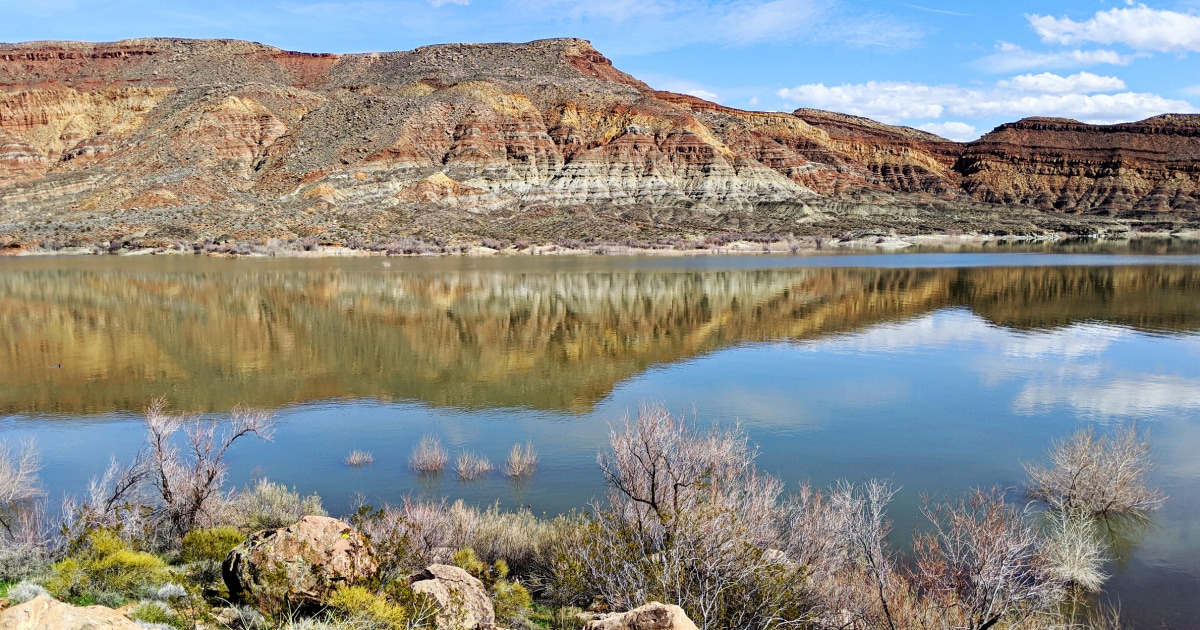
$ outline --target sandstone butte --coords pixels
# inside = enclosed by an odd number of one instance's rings
[[[38,42],[0,45],[0,247],[18,251],[34,247],[120,243],[151,246],[185,242],[296,239],[359,244],[411,236],[439,239],[646,239],[726,233],[798,235],[972,233],[1027,234],[1113,234],[1194,230],[1200,222],[1200,116],[1163,115],[1134,123],[1098,126],[1062,119],[1032,118],[1001,126],[973,143],[955,143],[922,131],[806,108],[790,113],[741,111],[684,95],[659,91],[618,70],[585,40],[557,39],[520,44],[436,45],[405,52],[336,55],[290,52],[255,43],[225,40],[138,39],[112,43]]]

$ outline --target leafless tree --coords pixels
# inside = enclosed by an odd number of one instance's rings
[[[914,544],[917,568],[913,578],[927,602],[926,610],[936,614],[943,627],[964,627],[973,630],[986,630],[1002,622],[1015,626],[1034,616],[1048,613],[1062,598],[1067,585],[1050,571],[1043,542],[1030,517],[1028,508],[1018,509],[1004,502],[1002,490],[976,490],[964,497],[936,504],[928,503],[922,510],[933,526],[930,532],[916,536]]]
[[[167,413],[165,400],[161,398],[152,402],[145,414],[147,430],[146,473],[158,503],[159,521],[169,528],[171,534],[179,538],[211,516],[221,497],[222,487],[228,467],[224,459],[230,447],[239,439],[252,434],[267,440],[272,436],[273,413],[240,407],[234,409],[225,432],[218,433],[219,423],[194,416]],[[173,438],[182,431],[185,445],[181,447]]]
[[[1055,441],[1047,451],[1050,465],[1026,464],[1030,497],[1044,501],[1056,509],[1097,515],[1104,514],[1154,510],[1161,506],[1163,494],[1146,486],[1146,479],[1153,466],[1148,437],[1133,424],[1117,428],[1110,434],[1098,435],[1093,427],[1082,429],[1066,440]]]

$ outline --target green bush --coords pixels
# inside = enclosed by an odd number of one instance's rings
[[[155,555],[134,550],[112,530],[100,529],[91,531],[73,545],[67,557],[52,566],[53,575],[46,583],[47,589],[58,599],[68,601],[96,601],[102,597],[110,601],[114,595],[123,598],[136,598],[153,591],[165,583],[173,581],[173,576],[165,563]]]
[[[499,559],[489,566],[477,557],[473,549],[463,547],[452,556],[452,563],[482,581],[492,598],[497,622],[502,625],[511,625],[526,618],[532,603],[531,595],[526,588],[519,583],[507,580],[509,569],[505,560]]]
[[[156,602],[147,602],[141,604],[128,613],[130,618],[149,624],[159,624],[182,630],[187,630],[188,624],[186,620],[171,611],[168,607]]]
[[[494,610],[497,623],[504,626],[517,626],[515,622],[525,619],[532,604],[532,599],[528,590],[521,584],[500,579],[493,587],[492,591]]]
[[[185,563],[204,561],[222,562],[232,550],[244,541],[245,537],[235,528],[228,525],[209,529],[198,529],[188,532],[182,540],[181,561]]]
[[[379,627],[400,630],[406,629],[412,616],[410,610],[402,604],[392,602],[362,586],[350,586],[338,589],[327,601],[328,607],[348,619],[370,627]]]

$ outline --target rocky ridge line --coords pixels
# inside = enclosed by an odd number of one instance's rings
[[[956,143],[916,130],[824,111],[750,112],[657,90],[622,72],[585,40],[557,39],[518,44],[449,44],[403,52],[339,55],[290,52],[255,43],[227,40],[138,39],[113,43],[45,42],[0,45],[0,243],[17,248],[131,242],[151,245],[208,240],[316,239],[323,242],[362,243],[409,237],[441,239],[647,239],[732,232],[812,235],[967,232],[1013,234],[1176,231],[1200,226],[1200,116],[1166,115],[1131,124],[1097,126],[1056,119],[1029,119],[1001,126],[974,143]]]

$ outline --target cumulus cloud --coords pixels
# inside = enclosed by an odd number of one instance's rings
[[[1137,55],[1123,55],[1115,51],[1103,49],[1093,50],[1064,50],[1048,52],[1039,52],[1031,51],[1017,45],[1001,41],[997,46],[997,52],[979,59],[974,65],[988,72],[997,73],[1019,72],[1024,70],[1072,68],[1099,65],[1130,65]]]
[[[1124,89],[1124,83],[1114,77],[1103,77],[1089,73],[1064,76],[1045,73],[1040,75],[1024,75],[1000,82],[989,88],[971,88],[955,85],[930,85],[912,82],[875,82],[827,86],[822,83],[800,85],[779,90],[778,96],[802,106],[837,110],[894,124],[904,121],[950,117],[962,119],[1013,118],[1032,116],[1050,116],[1072,118],[1098,124],[1137,120],[1166,112],[1189,113],[1200,111],[1186,101],[1169,99],[1150,93],[1125,92],[1095,94],[1090,92]]]
[[[976,139],[981,135],[975,126],[965,123],[957,121],[948,121],[943,123],[926,123],[916,126],[916,128],[955,141],[964,142]]]
[[[1152,9],[1144,5],[1098,11],[1092,18],[1079,22],[1066,17],[1057,17],[1045,15],[1029,15],[1028,20],[1043,42],[1061,45],[1073,45],[1083,43],[1094,43],[1106,45],[1121,44],[1140,51],[1184,53],[1200,51],[1200,15],[1167,10]]]
[[[1126,89],[1126,83],[1117,77],[1101,76],[1087,72],[1083,72],[1065,77],[1052,73],[1047,72],[1036,75],[1030,74],[1016,76],[1009,80],[998,82],[997,87],[1004,89],[1011,89],[1022,92],[1030,92],[1046,94],[1057,94],[1109,92],[1118,91]]]

